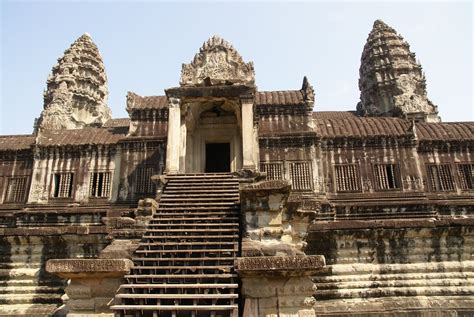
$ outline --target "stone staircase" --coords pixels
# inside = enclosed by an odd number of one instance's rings
[[[168,181],[159,202],[159,207],[148,227],[133,258],[134,266],[130,274],[125,276],[127,284],[122,285],[115,299],[116,304],[110,307],[120,316],[229,316],[238,317],[238,296],[239,289],[237,276],[234,270],[234,262],[239,252],[239,182],[229,174],[194,174],[167,176]]]

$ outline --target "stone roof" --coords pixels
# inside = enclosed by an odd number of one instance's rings
[[[43,146],[72,145],[86,145],[113,144],[126,137],[128,128],[122,127],[115,128],[89,128],[66,130],[50,130],[42,132],[38,137],[38,145]]]
[[[284,91],[266,91],[256,92],[255,97],[256,105],[270,106],[283,105],[287,106],[298,105],[304,105],[305,101],[303,93],[301,90],[286,90]],[[168,104],[167,96],[140,96],[130,91],[127,96],[127,109],[150,109],[167,108]]]
[[[296,105],[300,105],[305,104],[304,96],[301,90],[288,90],[284,91],[267,91],[257,92],[255,96],[256,105],[289,105],[287,106]]]
[[[105,128],[125,127],[128,127],[130,123],[130,119],[128,118],[119,118],[115,119],[111,119],[106,122],[103,126]]]
[[[313,112],[312,115],[314,119],[345,119],[357,117],[356,112],[357,111],[316,111],[318,112]]]
[[[320,118],[317,112],[312,114],[315,121],[317,130],[320,135],[325,138],[338,137],[358,137],[381,136],[394,136],[392,137],[407,135],[411,124],[410,121],[402,119],[390,117],[357,117],[350,112],[332,113],[325,112]]]
[[[141,96],[136,94],[132,92],[128,92],[127,97],[127,111],[134,109],[147,109],[168,108],[168,100],[166,96]]]
[[[474,140],[474,122],[461,122],[439,123],[427,123],[421,122],[416,124],[416,129],[419,140]]]
[[[35,136],[33,135],[9,135],[5,136],[0,136],[0,151],[17,150],[25,150],[30,148],[31,146],[35,141]]]

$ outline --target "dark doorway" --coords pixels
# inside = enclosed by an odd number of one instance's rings
[[[208,173],[226,172],[230,172],[230,143],[206,143],[206,157],[205,172]]]

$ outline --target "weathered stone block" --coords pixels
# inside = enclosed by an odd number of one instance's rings
[[[69,298],[74,299],[89,299],[92,297],[92,293],[91,288],[89,285],[84,285],[80,283],[76,280],[74,280],[66,287],[65,291]]]
[[[74,299],[70,298],[67,302],[67,306],[71,311],[86,312],[93,313],[95,310],[95,304],[94,299]]]

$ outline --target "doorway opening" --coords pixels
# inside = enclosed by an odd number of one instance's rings
[[[230,172],[230,143],[206,143],[205,156],[206,156],[205,167],[205,173],[211,173]]]

